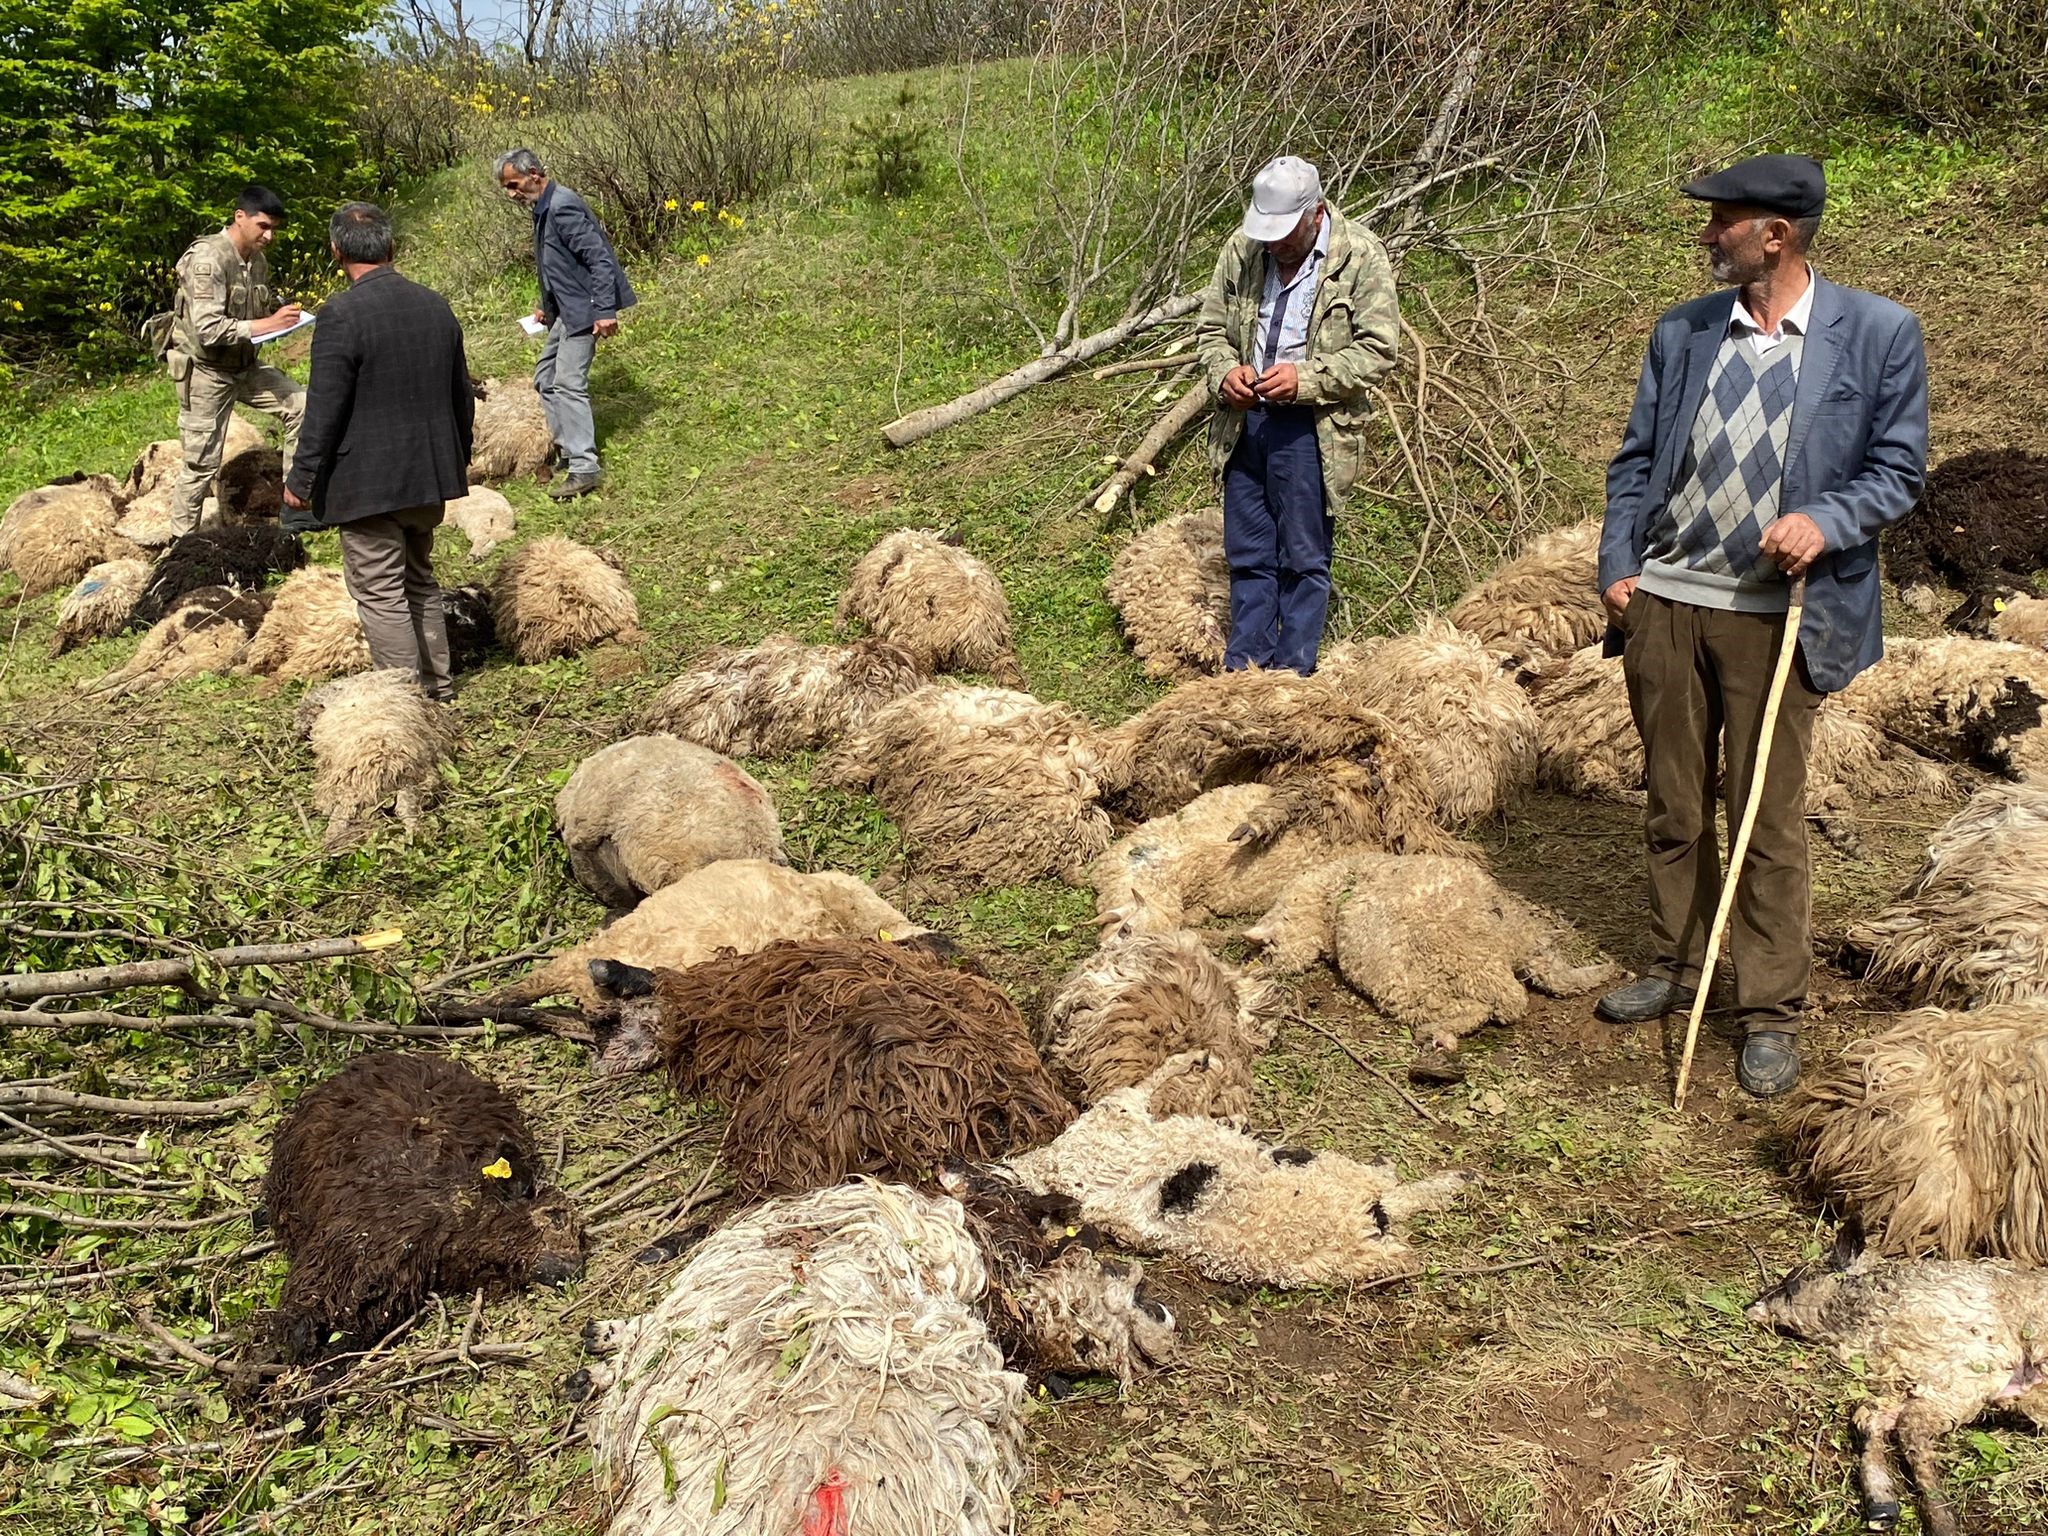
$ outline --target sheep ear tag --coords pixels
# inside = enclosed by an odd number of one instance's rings
[[[512,1176],[512,1170],[509,1160],[501,1155],[497,1160],[484,1166],[481,1170],[482,1176],[489,1179],[509,1180]]]
[[[1995,613],[2001,613],[2005,612],[2007,608],[2007,604],[2003,598],[1994,598],[1992,607]]]

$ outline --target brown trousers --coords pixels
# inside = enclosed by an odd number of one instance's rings
[[[1725,750],[1727,823],[1731,837],[1745,810],[1763,725],[1763,712],[1786,616],[1734,613],[1675,602],[1638,590],[1626,608],[1624,667],[1633,717],[1645,746],[1648,800],[1645,824],[1649,877],[1649,916],[1656,957],[1650,973],[1688,987],[1697,986],[1719,893],[1722,855],[1714,819],[1719,760]],[[1736,1014],[1743,1030],[1798,1030],[1811,969],[1809,858],[1804,808],[1807,761],[1822,695],[1808,680],[1803,658],[1796,658],[1782,701],[1762,796],[1724,950],[1733,967]]]
[[[443,701],[454,696],[442,596],[433,574],[431,558],[434,534],[444,515],[441,503],[344,522],[339,529],[345,584],[356,604],[374,668],[398,668],[414,673],[428,697]]]

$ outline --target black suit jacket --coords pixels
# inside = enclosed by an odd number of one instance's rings
[[[441,295],[407,279],[388,265],[371,269],[322,307],[315,327],[305,411],[288,488],[312,504],[318,523],[297,516],[300,526],[332,526],[380,514],[456,499],[466,494],[475,404],[468,378],[461,327]]]

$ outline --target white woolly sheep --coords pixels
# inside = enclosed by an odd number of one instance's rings
[[[1929,1009],[1903,1015],[1880,1033],[1853,1041],[1803,1084],[1785,1127],[1794,1167],[1833,1208],[1861,1223],[1882,1253],[1901,1256],[1998,1257],[2048,1265],[2048,1001],[1994,1004],[1964,1014]]]
[[[835,626],[842,631],[850,620],[861,620],[876,637],[894,642],[913,654],[921,668],[932,672],[969,671],[986,672],[1005,686],[1022,686],[1014,654],[1009,607],[998,578],[986,564],[935,532],[906,528],[887,535],[855,565],[838,605]]]
[[[1169,518],[1137,534],[1114,558],[1105,592],[1118,614],[1148,677],[1180,679],[1216,673],[1222,665],[1229,626],[1229,572],[1223,549],[1223,520],[1220,510],[1210,509]]]
[[[767,757],[824,746],[865,725],[877,710],[924,685],[928,678],[909,652],[891,642],[870,638],[843,645],[810,645],[778,633],[747,649],[717,648],[705,654],[657,695],[640,719],[641,730],[671,733],[735,757]]]
[[[1215,1059],[1224,1082],[1214,1112],[1237,1117],[1250,1113],[1251,1060],[1271,1039],[1270,1017],[1280,1002],[1272,987],[1217,959],[1195,934],[1184,932],[1112,938],[1068,975],[1052,997],[1046,1012],[1047,1061],[1077,1085],[1082,1103],[1140,1083],[1172,1055],[1205,1051]]]
[[[120,633],[149,576],[149,564],[141,559],[127,558],[101,562],[92,567],[61,603],[51,654],[58,657],[79,644]]]
[[[414,674],[397,668],[343,676],[309,691],[300,703],[295,722],[299,734],[307,739],[315,757],[314,805],[330,818],[323,846],[329,854],[348,848],[363,834],[369,817],[388,802],[408,833],[415,832],[439,787],[441,764],[452,757],[455,738],[442,708],[427,700]]]
[[[589,961],[605,959],[640,968],[682,970],[714,957],[722,948],[749,955],[776,941],[839,938],[912,939],[928,934],[854,876],[828,871],[809,874],[757,859],[720,861],[694,870],[658,891],[582,943],[557,954],[526,977],[494,994],[495,1002],[526,1003],[557,995],[571,995],[586,1012],[597,1013],[604,1003],[589,975]]]
[[[1213,1070],[1200,1055],[1173,1057],[1142,1085],[1117,1091],[1102,1099],[1048,1146],[1009,1159],[1007,1165],[1028,1188],[1077,1201],[1082,1218],[1131,1248],[1187,1258],[1203,1274],[1227,1282],[1288,1288],[1378,1279],[1413,1272],[1417,1258],[1400,1230],[1411,1215],[1447,1205],[1470,1180],[1461,1173],[1442,1173],[1405,1183],[1391,1163],[1364,1165],[1337,1154],[1269,1146],[1206,1114],[1153,1115],[1154,1094],[1176,1077]]]
[[[22,598],[32,598],[77,584],[95,564],[139,553],[116,535],[119,513],[117,484],[107,475],[91,475],[38,487],[16,498],[0,518],[0,569],[11,569],[19,579]]]
[[[581,761],[555,799],[555,817],[577,881],[615,912],[629,910],[648,894],[705,865],[725,859],[762,859],[787,864],[774,802],[763,787],[735,763],[717,753],[668,735],[628,737]]]
[[[244,591],[222,586],[207,586],[184,594],[145,634],[127,663],[85,687],[88,693],[109,697],[159,690],[189,678],[228,671],[241,658],[266,615],[273,595],[266,591]]]
[[[472,456],[467,475],[471,483],[507,480],[519,476],[541,476],[553,447],[553,437],[539,396],[529,378],[516,377],[476,384],[477,403],[474,418]]]
[[[472,560],[482,559],[511,538],[515,527],[515,514],[511,503],[499,492],[487,486],[475,485],[462,497],[444,503],[444,523],[466,536],[470,542],[469,555]]]
[[[1320,958],[1331,956],[1341,976],[1387,1015],[1410,1029],[1419,1046],[1448,1050],[1489,1021],[1518,1022],[1527,1014],[1526,984],[1550,996],[1576,995],[1613,980],[1618,969],[1606,960],[1575,966],[1565,953],[1574,938],[1570,927],[1507,890],[1471,860],[1423,855],[1367,853],[1334,860],[1291,883],[1263,920],[1246,931],[1246,938],[1265,946],[1270,963],[1281,972],[1296,972]]]
[[[544,536],[519,547],[502,561],[490,583],[497,636],[523,662],[531,664],[574,653],[607,640],[636,645],[643,640],[636,600],[623,575],[623,563],[608,552],[600,552],[560,536]]]
[[[368,670],[373,663],[355,602],[348,592],[341,569],[309,565],[293,573],[277,588],[270,610],[235,670],[240,674],[264,676],[279,680],[316,680]]]
[[[933,684],[876,710],[858,733],[835,749],[819,770],[822,782],[871,791],[896,823],[911,848],[912,871],[933,893],[948,895],[1051,876],[1079,883],[1089,861],[1109,845],[1113,830],[1100,804],[1103,764],[1096,730],[1072,709],[1010,690]]]
[[[1602,524],[1596,519],[1538,535],[1523,552],[1505,562],[1458,601],[1446,615],[1452,625],[1497,649],[1533,648],[1562,657],[1601,639],[1608,623],[1598,588],[1598,549]]]
[[[122,490],[123,506],[116,532],[124,539],[144,549],[161,549],[176,537],[171,521],[174,492],[183,469],[182,447],[178,439],[165,439],[148,444],[131,468]],[[267,447],[262,432],[243,419],[231,414],[222,451],[222,465]],[[201,524],[211,523],[220,515],[219,504],[210,494],[201,512]]]
[[[1865,1253],[1854,1227],[1844,1229],[1829,1260],[1798,1268],[1747,1310],[1752,1321],[1828,1347],[1855,1376],[1860,1401],[1853,1418],[1862,1446],[1859,1469],[1865,1523],[1870,1529],[1891,1530],[1901,1513],[1890,1446],[1895,1436],[1918,1494],[1923,1528],[1934,1536],[1956,1536],[1957,1522],[1941,1487],[1937,1450],[1947,1436],[1996,1406],[2019,1412],[2039,1428],[2048,1428],[2048,1373],[2043,1373],[2042,1340],[2048,1336],[2048,1272],[1997,1261],[1882,1262]]]
[[[1853,680],[1837,697],[1841,706],[1886,732],[1936,755],[1959,760],[2014,778],[2048,771],[2048,733],[2041,730],[2044,703],[2048,703],[2048,654],[2031,647],[1955,635],[1926,638],[1887,638],[1885,657]]]
[[[1868,980],[1906,989],[1915,1000],[1966,1008],[2048,996],[2048,784],[1989,784],[1934,836],[1922,867],[1900,896],[1875,916],[1849,928],[1846,957],[1861,964]]]
[[[1989,622],[1989,634],[1996,640],[2041,649],[2048,649],[2048,599],[2015,594],[2001,599]]]

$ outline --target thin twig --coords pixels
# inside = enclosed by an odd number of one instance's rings
[[[1338,1034],[1325,1026],[1298,1013],[1288,1013],[1286,1017],[1315,1031],[1334,1043],[1359,1067],[1380,1081],[1403,1100],[1420,1117],[1433,1125],[1440,1123],[1438,1117],[1381,1068],[1368,1060]]]

